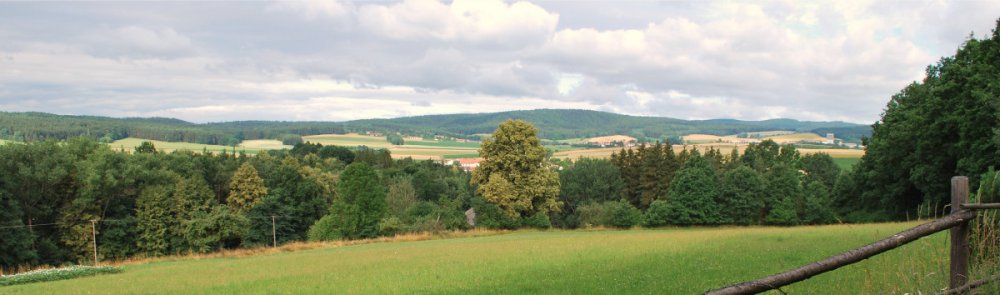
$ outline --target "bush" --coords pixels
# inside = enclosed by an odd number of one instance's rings
[[[577,212],[579,216],[579,223],[581,227],[602,226],[610,226],[612,217],[611,216],[613,210],[618,202],[605,202],[601,203],[592,203],[583,205],[577,208]]]
[[[526,227],[541,229],[546,229],[551,228],[552,224],[550,220],[548,215],[542,212],[537,212],[537,213],[523,220],[522,225]]]
[[[611,213],[610,225],[621,228],[629,228],[642,224],[642,212],[637,208],[631,205],[628,201],[623,200],[620,201],[612,208]]]
[[[667,202],[663,200],[654,200],[650,205],[645,214],[646,220],[646,225],[652,227],[662,226],[666,225],[670,223],[669,217],[669,207]]]
[[[324,241],[339,240],[343,238],[341,231],[341,221],[339,217],[333,214],[330,214],[323,217],[310,227],[308,233],[308,239],[311,241]]]
[[[404,231],[405,225],[401,222],[399,218],[392,216],[394,217],[383,218],[378,224],[379,233],[384,236],[393,236]]]
[[[470,202],[476,213],[476,225],[479,227],[494,229],[514,229],[520,227],[520,221],[512,218],[505,214],[496,206],[490,203],[481,197],[477,196],[477,197],[472,198]]]

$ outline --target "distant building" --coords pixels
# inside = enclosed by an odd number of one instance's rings
[[[821,143],[826,144],[835,144],[836,141],[834,133],[827,133],[826,136],[825,140]]]
[[[446,165],[454,165],[457,163],[465,172],[470,172],[474,170],[479,167],[479,165],[483,158],[460,158],[458,159],[453,159],[445,162]]]

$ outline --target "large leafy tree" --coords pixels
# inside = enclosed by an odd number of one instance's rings
[[[674,178],[670,186],[667,202],[669,208],[668,219],[670,223],[682,225],[693,225],[716,224],[721,223],[721,214],[718,206],[719,192],[718,179],[709,161],[695,151]]]
[[[855,181],[861,192],[861,198],[854,197],[850,204],[853,208],[881,214],[886,218],[898,219],[914,215],[920,204],[941,207],[948,203],[949,178],[958,175],[968,175],[977,184],[977,176],[988,169],[1000,165],[1000,137],[996,136],[1000,122],[1000,62],[1000,22],[989,38],[981,40],[972,37],[951,57],[942,58],[938,63],[927,68],[925,78],[906,87],[889,101],[881,119],[873,125],[872,137],[865,141],[867,152],[857,167]]]
[[[492,137],[483,141],[479,153],[484,159],[473,173],[471,183],[479,185],[477,192],[490,202],[496,205],[509,216],[517,218],[531,216],[537,213],[559,212],[561,204],[557,199],[559,193],[559,181],[557,173],[549,169],[545,164],[546,151],[540,144],[537,135],[537,129],[529,123],[521,120],[507,120],[499,125]]]
[[[248,162],[246,162],[239,167],[233,176],[230,182],[230,193],[227,199],[227,203],[234,211],[242,213],[247,211],[262,200],[267,194],[267,189],[262,179],[258,174],[257,170]]]
[[[382,184],[376,171],[366,163],[357,162],[347,166],[337,185],[337,192],[338,198],[330,208],[330,214],[323,217],[310,230],[310,238],[316,240],[323,240],[341,237],[351,239],[375,237],[379,235],[378,225],[380,220],[387,214],[386,189]]]
[[[740,166],[732,170],[726,171],[722,178],[722,189],[721,198],[719,206],[723,208],[722,212],[723,222],[743,225],[754,224],[758,224],[762,222],[760,218],[765,207],[765,200],[767,185],[766,181],[760,173],[753,169],[746,166]]]

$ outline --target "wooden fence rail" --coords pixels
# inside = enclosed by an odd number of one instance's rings
[[[967,290],[977,287],[982,284],[974,285],[968,283],[968,268],[969,248],[968,235],[969,229],[968,222],[977,216],[977,209],[989,209],[1000,208],[1000,204],[967,204],[968,198],[968,178],[963,176],[952,177],[952,212],[947,216],[909,229],[887,238],[865,246],[781,273],[776,274],[756,280],[741,283],[706,292],[705,294],[717,295],[726,294],[753,294],[775,289],[863,260],[914,241],[918,239],[951,228],[951,258],[950,289],[954,290],[963,289]]]

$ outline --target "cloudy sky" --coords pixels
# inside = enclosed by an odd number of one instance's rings
[[[884,1],[778,2],[628,1],[543,1],[521,2],[478,0],[474,1],[280,2],[0,2],[0,111],[42,111],[60,114],[173,117],[196,122],[243,120],[312,120],[333,121],[431,114],[484,112],[544,108],[590,109],[635,115],[664,116],[688,119],[727,118],[755,120],[781,117],[810,120],[839,120],[869,124],[877,120],[890,96],[922,76],[926,66],[952,54],[970,34],[981,38],[990,34],[1000,16],[1000,3],[987,1]]]

